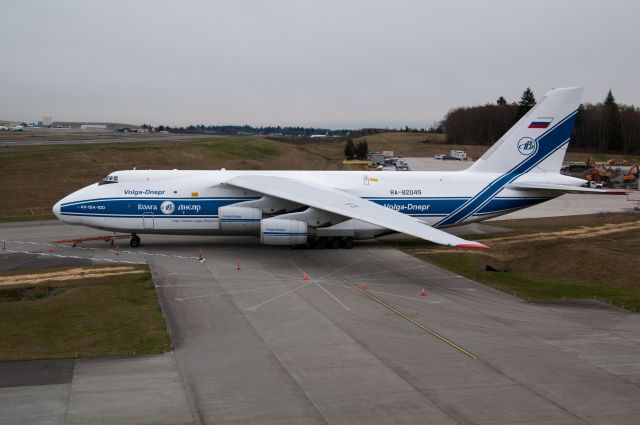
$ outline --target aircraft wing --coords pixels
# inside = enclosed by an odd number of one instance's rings
[[[523,190],[545,190],[560,191],[566,193],[578,193],[612,195],[623,195],[627,194],[627,191],[623,189],[601,189],[559,184],[548,183],[526,182],[520,183],[513,183],[506,186],[510,189]]]
[[[247,175],[233,177],[227,180],[226,184],[284,199],[351,218],[359,220],[444,245],[468,248],[489,248],[484,245],[476,242],[468,241],[445,232],[431,227],[417,219],[355,196],[343,191],[336,189],[288,178],[272,176]]]

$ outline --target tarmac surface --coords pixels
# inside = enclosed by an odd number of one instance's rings
[[[353,250],[292,250],[285,248],[260,246],[256,238],[142,236],[142,245],[138,249],[125,248],[119,256],[104,242],[87,243],[75,248],[58,246],[48,253],[49,240],[99,233],[89,229],[52,223],[0,224],[0,239],[7,241],[1,256],[32,256],[34,267],[44,258],[69,258],[105,263],[149,262],[174,345],[173,353],[147,357],[0,363],[0,415],[3,423],[97,423],[180,424],[184,423],[337,424],[638,424],[640,419],[640,316],[598,302],[579,305],[533,304],[450,273],[377,242],[358,243]]]

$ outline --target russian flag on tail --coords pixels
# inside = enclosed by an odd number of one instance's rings
[[[553,119],[552,117],[538,117],[532,121],[528,127],[528,128],[545,129],[549,126]]]

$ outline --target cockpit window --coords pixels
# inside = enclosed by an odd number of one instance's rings
[[[98,185],[110,184],[117,183],[118,181],[118,176],[116,175],[108,175],[99,182]]]

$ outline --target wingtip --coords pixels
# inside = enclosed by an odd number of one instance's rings
[[[479,243],[476,242],[472,243],[465,243],[456,245],[456,247],[460,248],[464,248],[483,249],[490,249],[490,247]]]

